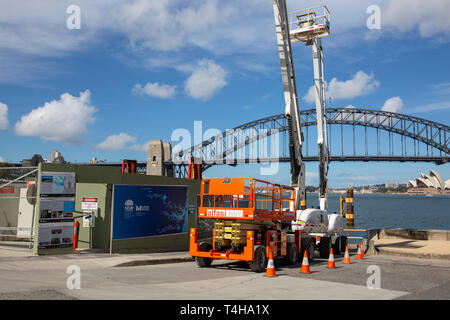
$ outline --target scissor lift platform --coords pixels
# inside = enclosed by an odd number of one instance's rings
[[[280,185],[256,179],[238,178],[214,179],[203,179],[200,198],[201,202],[198,211],[198,218],[215,219],[215,225],[213,232],[212,243],[206,242],[198,243],[196,227],[190,230],[190,255],[196,259],[199,266],[204,267],[210,265],[213,260],[219,259],[248,261],[252,270],[259,272],[264,271],[269,257],[283,257],[291,264],[296,262],[301,246],[300,240],[301,236],[300,231],[292,232],[285,227],[295,220],[295,191],[293,187]]]

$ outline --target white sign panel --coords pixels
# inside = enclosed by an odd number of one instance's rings
[[[53,221],[68,220],[73,220],[73,212],[75,209],[75,203],[74,198],[70,197],[42,197],[40,200],[40,221],[43,222],[47,221],[49,222]]]
[[[84,213],[83,218],[83,227],[87,228],[91,228],[95,227],[95,213],[93,210],[92,212]]]
[[[81,209],[84,210],[97,210],[98,208],[98,198],[83,198],[82,202],[82,206]]]
[[[75,173],[53,172],[42,172],[41,175],[40,193],[41,195],[45,194],[49,195],[54,194],[69,194],[71,195],[75,194]]]
[[[73,223],[45,223],[39,225],[39,242],[38,244],[39,248],[47,247],[51,247],[72,246],[73,242]]]

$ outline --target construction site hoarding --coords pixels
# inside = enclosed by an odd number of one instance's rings
[[[128,185],[115,185],[113,193],[114,194],[113,225],[113,240],[166,235],[180,233],[187,233],[188,211],[188,186],[150,186]]]

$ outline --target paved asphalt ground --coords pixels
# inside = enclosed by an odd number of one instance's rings
[[[342,256],[336,257],[337,269],[326,269],[326,259],[316,259],[310,263],[311,274],[299,274],[300,263],[295,266],[287,266],[277,263],[277,278],[268,278],[261,274],[256,274],[243,264],[214,261],[211,268],[198,268],[194,262],[190,262],[124,267],[113,267],[107,258],[77,259],[7,259],[0,261],[0,299],[195,299],[242,299],[246,300],[257,299],[376,299],[450,299],[450,261],[395,257],[379,255],[375,256],[366,256],[363,261],[357,261],[352,254],[352,265],[342,265]],[[66,268],[74,263],[81,268],[81,289],[69,290],[66,286],[67,277]],[[381,289],[368,289],[366,283],[369,276],[366,269],[372,265],[379,266],[381,274]]]

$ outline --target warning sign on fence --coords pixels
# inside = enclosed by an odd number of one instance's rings
[[[98,198],[83,198],[82,203],[82,210],[97,210],[98,208]]]
[[[15,188],[12,186],[8,186],[6,187],[0,188],[0,194],[13,194],[15,192]]]

